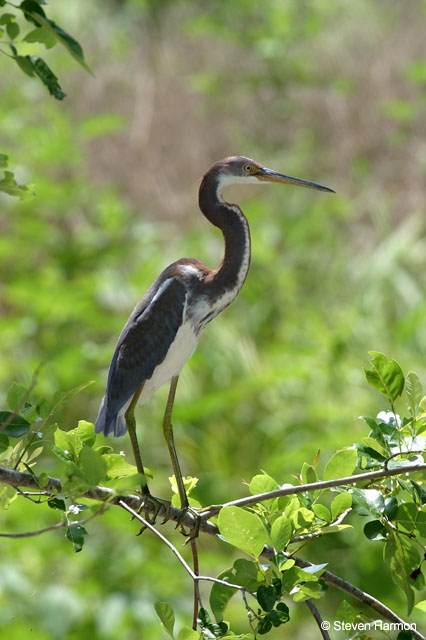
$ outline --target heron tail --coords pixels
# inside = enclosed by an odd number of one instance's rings
[[[112,415],[108,409],[107,396],[105,395],[101,404],[95,426],[95,433],[102,433],[106,436],[112,434],[116,437],[124,435],[126,433],[127,429],[124,417],[124,412],[122,409],[116,412]]]

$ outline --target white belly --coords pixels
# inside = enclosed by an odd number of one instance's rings
[[[163,362],[156,367],[151,378],[146,380],[139,400],[141,404],[146,403],[154,392],[168,381],[171,377],[179,375],[184,365],[192,355],[196,347],[198,339],[191,323],[186,322],[180,327],[172,344]]]

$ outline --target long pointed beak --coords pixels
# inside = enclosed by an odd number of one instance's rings
[[[254,174],[256,178],[262,181],[275,182],[283,183],[301,187],[335,193],[335,191],[327,187],[320,185],[316,183],[288,176],[267,168],[263,168]]]

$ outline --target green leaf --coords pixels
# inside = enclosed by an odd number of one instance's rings
[[[371,360],[372,369],[364,369],[365,375],[368,382],[370,384],[388,398],[391,403],[401,395],[404,387],[404,376],[401,367],[395,360],[389,361],[385,355],[379,352],[372,351],[368,352],[374,357]]]
[[[5,13],[0,16],[0,25],[6,25],[14,23],[16,18],[14,14],[9,13]]]
[[[12,172],[8,171],[4,171],[3,177],[0,181],[0,190],[7,194],[11,196],[17,196],[22,200],[27,199],[35,195],[34,189],[34,185],[21,185],[17,183]]]
[[[390,520],[394,519],[396,515],[398,507],[398,503],[397,499],[393,496],[389,497],[391,498],[386,498],[385,501],[385,508],[384,512],[386,517]]]
[[[35,25],[39,25],[38,24],[35,18],[38,17],[45,17],[45,12],[41,7],[39,3],[34,0],[24,0],[20,5],[20,9],[24,12],[24,16],[26,20],[35,24]]]
[[[384,514],[385,506],[383,495],[380,491],[373,489],[362,489],[354,488],[351,490],[353,501],[352,499],[353,504],[352,504],[354,511],[360,515],[371,515],[380,516]]]
[[[229,506],[221,509],[218,518],[218,524],[221,534],[233,545],[249,554],[252,558],[257,559],[267,542],[267,535],[262,522],[258,516],[242,509],[238,507]]]
[[[34,68],[29,56],[23,56],[15,55],[13,59],[18,65],[23,72],[30,77],[34,77],[35,73]]]
[[[54,434],[54,441],[57,448],[62,451],[65,455],[66,459],[71,459],[76,461],[79,453],[83,446],[80,440],[76,438],[75,429],[68,432],[61,430],[63,429],[58,428]]]
[[[11,40],[13,40],[19,35],[20,31],[19,25],[15,22],[11,22],[7,24],[6,29],[7,33]]]
[[[253,477],[249,485],[249,492],[253,495],[270,492],[279,488],[278,484],[272,477],[267,474],[259,474]]]
[[[17,411],[18,407],[22,410],[23,406],[24,399],[27,393],[27,388],[23,385],[16,382],[13,382],[9,388],[7,394],[7,401],[9,408],[13,411]]]
[[[44,60],[38,56],[32,55],[30,59],[36,74],[47,88],[50,94],[54,96],[56,99],[61,100],[67,96],[62,90],[60,86],[57,78],[50,68]]]
[[[317,482],[318,480],[318,475],[316,471],[313,466],[308,464],[309,463],[304,462],[302,466],[301,475],[303,484],[307,484]]]
[[[372,437],[366,437],[362,438],[362,443],[366,445],[369,449],[372,449],[378,453],[382,459],[387,457],[386,454],[387,453],[383,446],[374,438]]]
[[[177,640],[200,640],[200,633],[188,627],[182,627],[179,632],[177,638]]]
[[[426,600],[422,600],[424,601],[419,601],[415,606],[414,608],[416,608],[426,613]]]
[[[66,506],[64,500],[59,498],[54,497],[48,500],[48,506],[52,509],[64,511],[66,511]]]
[[[374,520],[367,523],[364,527],[364,534],[368,539],[373,540],[387,540],[387,530],[380,520]]]
[[[344,599],[339,606],[337,612],[336,619],[343,622],[347,623],[352,624],[357,620],[358,614],[356,610]]]
[[[403,589],[407,597],[407,602],[408,616],[411,612],[414,604],[414,597],[412,589],[409,585],[410,574],[419,567],[420,561],[419,553],[412,543],[407,537],[398,535],[396,532],[391,532],[387,541],[384,547],[384,559],[390,568],[392,573],[392,578],[395,583]]]
[[[156,612],[162,624],[169,635],[174,639],[173,631],[175,620],[175,616],[172,607],[168,603],[156,600],[154,606]]]
[[[77,427],[76,432],[77,437],[81,440],[84,445],[91,447],[95,443],[96,435],[94,429],[94,424],[84,420],[80,420]]]
[[[267,612],[272,610],[276,602],[277,596],[275,589],[272,585],[266,586],[264,585],[260,585],[257,591],[256,597],[259,604],[263,610]]]
[[[214,582],[210,594],[210,608],[217,622],[220,622],[223,618],[224,611],[229,601],[235,592],[235,589],[226,586],[219,583]],[[227,569],[218,576],[218,578],[224,581],[228,581],[234,583],[234,575],[232,569]]]
[[[107,454],[103,456],[107,465],[107,475],[109,479],[119,478],[134,475],[137,471],[137,467],[126,462],[123,455],[119,454]],[[148,475],[146,466],[145,468],[145,474]]]
[[[332,520],[336,520],[342,513],[351,507],[352,503],[352,495],[348,492],[344,492],[339,494],[334,498],[332,502],[331,507]]]
[[[34,20],[34,23],[43,27],[62,44],[76,61],[88,72],[93,76],[93,73],[85,61],[83,51],[81,45],[69,34],[62,29],[51,20],[43,16],[36,13],[31,14]]]
[[[314,512],[304,507],[300,507],[300,508],[293,512],[290,517],[290,520],[296,530],[303,529],[309,529],[314,522],[315,516]]]
[[[85,478],[91,486],[96,485],[103,480],[106,479],[107,465],[103,457],[87,445],[85,445],[80,452],[79,461],[82,470]]]
[[[330,522],[332,518],[329,509],[325,506],[319,503],[312,505],[312,508],[316,516],[317,517],[322,520],[326,522]]]
[[[426,538],[426,513],[413,503],[406,503],[399,506],[394,520],[398,523],[398,528],[410,534],[417,532],[421,537]]]
[[[413,486],[418,497],[419,501],[422,506],[426,503],[426,490],[420,485],[416,482],[410,478],[410,482],[412,486]]]
[[[415,372],[410,371],[407,375],[406,380],[406,393],[408,401],[408,406],[411,416],[417,417],[418,412],[421,400],[423,395],[423,391],[421,382],[418,376]]]
[[[84,543],[84,536],[89,534],[84,527],[80,525],[75,526],[69,527],[66,530],[66,538],[73,543],[73,548],[74,552],[79,552],[82,550]]]
[[[290,522],[288,518],[284,515],[277,518],[273,523],[271,529],[271,538],[274,548],[278,551],[282,550],[288,542],[291,536],[292,532],[292,527]]]
[[[251,591],[256,591],[259,585],[258,574],[258,567],[256,563],[243,558],[239,558],[234,562],[233,566],[235,573],[234,583],[242,586]]]
[[[5,435],[11,437],[17,438],[22,436],[26,434],[29,430],[31,425],[26,419],[12,412],[8,411],[0,411],[0,431]],[[10,420],[7,426],[2,430],[1,427],[5,422]]]
[[[3,453],[9,446],[9,440],[7,435],[3,433],[0,432],[0,453]]]
[[[338,451],[330,458],[325,467],[324,474],[324,480],[329,480],[352,475],[356,466],[357,457],[357,453],[356,449],[345,449]]]
[[[293,600],[296,602],[302,602],[308,599],[313,598],[320,598],[322,595],[322,586],[319,582],[309,581],[302,584],[300,588],[293,596]]]
[[[36,405],[36,410],[40,418],[41,417],[44,421],[50,414],[51,408],[49,403],[47,400],[43,399]]]
[[[30,43],[37,42],[41,43],[45,45],[46,49],[52,48],[57,42],[57,40],[53,34],[49,32],[46,28],[42,27],[38,27],[26,34],[23,40]]]
[[[8,165],[8,156],[0,153],[0,168],[6,168]]]

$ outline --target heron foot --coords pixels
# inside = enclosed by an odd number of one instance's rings
[[[170,516],[170,510],[171,504],[168,500],[160,498],[153,496],[145,491],[143,497],[143,501],[140,506],[138,510],[139,515],[144,510],[147,504],[151,504],[154,508],[153,513],[146,514],[147,519],[151,525],[155,525],[159,511],[163,506],[165,510],[165,514],[163,519],[160,524],[163,524],[169,520]],[[141,535],[146,528],[146,526],[143,526],[137,535]]]
[[[188,544],[190,541],[197,538],[199,534],[202,518],[199,513],[199,509],[198,509],[187,504],[181,507],[181,513],[178,520],[175,528],[179,528],[179,531],[186,537],[184,545]],[[189,536],[187,531],[185,530],[185,526],[182,521],[188,512],[194,519],[194,523],[192,527],[191,525]]]

